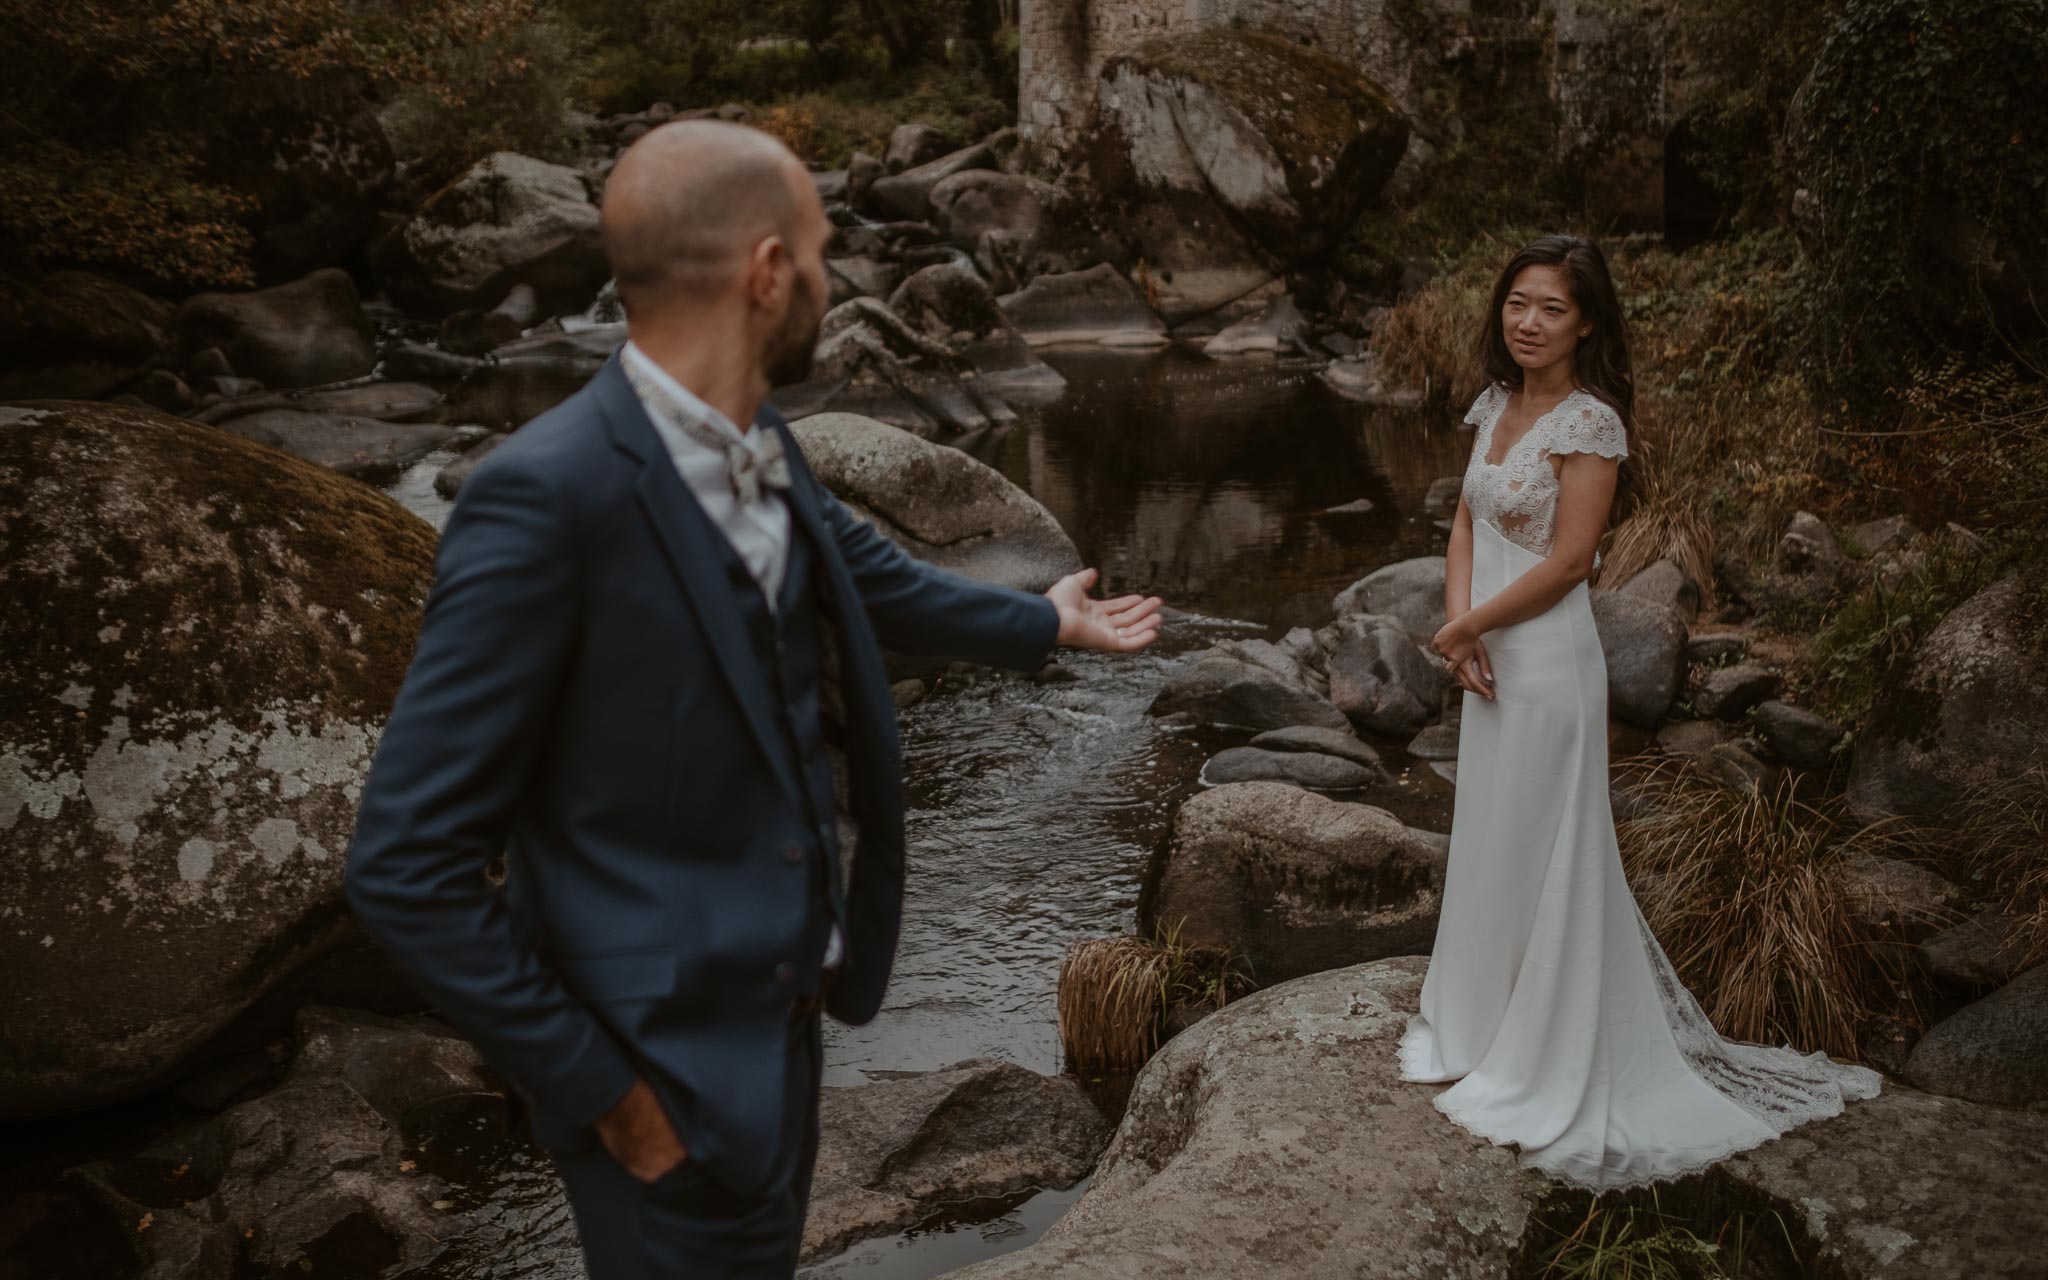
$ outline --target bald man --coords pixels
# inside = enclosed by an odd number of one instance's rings
[[[762,405],[772,386],[805,378],[827,297],[823,254],[832,230],[804,168],[773,138],[735,125],[696,121],[653,130],[623,155],[607,189],[601,229],[628,314],[628,340],[585,389],[519,430],[465,484],[446,528],[414,658],[376,754],[348,861],[348,896],[360,918],[529,1103],[535,1136],[553,1152],[581,1231],[591,1280],[790,1276],[795,1269],[817,1140],[821,1009],[853,1024],[881,1007],[899,928],[904,860],[900,756],[881,648],[1032,670],[1059,644],[1130,653],[1157,637],[1157,598],[1090,599],[1093,571],[1061,580],[1044,597],[975,583],[912,560],[851,514],[813,478],[783,420]],[[502,851],[508,871],[501,891],[486,867]],[[839,794],[859,839],[841,841]]]

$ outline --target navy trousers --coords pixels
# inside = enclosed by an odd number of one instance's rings
[[[630,1175],[601,1145],[585,1150],[555,1153],[555,1162],[580,1233],[589,1280],[790,1280],[796,1270],[819,1135],[819,1101],[822,1072],[821,1018],[814,1012],[790,1023],[782,1147],[766,1189],[754,1195],[737,1195],[689,1160],[649,1185]]]

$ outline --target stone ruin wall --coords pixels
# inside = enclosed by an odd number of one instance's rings
[[[1300,40],[1351,64],[1394,96],[1419,126],[1410,159],[1426,159],[1429,133],[1457,135],[1458,121],[1444,108],[1446,84],[1481,45],[1490,45],[1509,62],[1529,64],[1556,114],[1558,156],[1578,178],[1578,200],[1590,219],[1653,227],[1663,222],[1663,141],[1674,117],[1677,79],[1658,0],[1023,0],[1020,15],[1020,135],[1031,155],[1054,164],[1067,154],[1091,122],[1099,73],[1108,61],[1154,37],[1230,24],[1261,28]]]

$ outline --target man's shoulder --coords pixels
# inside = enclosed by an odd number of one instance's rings
[[[534,484],[566,498],[601,498],[617,481],[619,470],[598,402],[588,387],[515,430],[479,464],[462,490],[509,482]]]

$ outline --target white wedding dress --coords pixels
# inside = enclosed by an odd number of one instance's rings
[[[1678,1177],[1879,1093],[1878,1073],[1811,1054],[1723,1039],[1675,974],[1624,879],[1609,802],[1606,669],[1585,583],[1540,615],[1484,634],[1497,699],[1464,694],[1451,841],[1438,932],[1419,1003],[1399,1045],[1401,1076],[1414,1082],[1457,1082],[1434,1097],[1435,1106],[1463,1127],[1498,1144],[1516,1143],[1522,1163],[1576,1186],[1604,1190]],[[1471,603],[1478,606],[1543,558],[1550,548],[1558,487],[1548,455],[1579,451],[1623,458],[1626,432],[1614,411],[1589,393],[1575,392],[1536,422],[1495,467],[1485,461],[1508,394],[1489,387],[1465,419],[1479,427],[1462,487],[1474,528]]]

